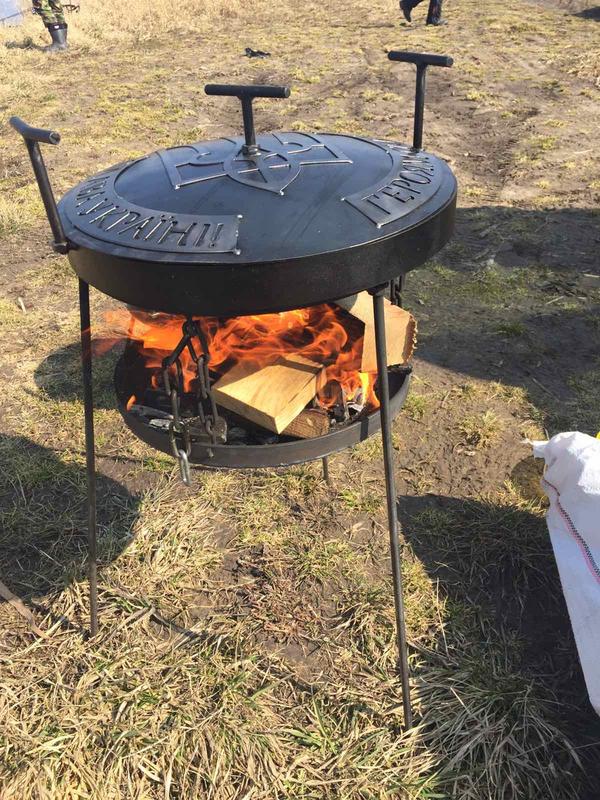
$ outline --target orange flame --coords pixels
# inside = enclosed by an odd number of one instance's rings
[[[293,354],[300,355],[325,366],[326,382],[317,399],[323,407],[332,407],[339,400],[340,386],[349,401],[361,392],[368,406],[374,408],[380,405],[374,391],[376,374],[360,372],[363,336],[352,336],[353,320],[341,309],[328,303],[316,306],[286,312],[236,317],[224,320],[211,317],[196,318],[207,338],[210,370],[220,375],[226,373],[233,365],[242,360],[255,364],[258,369],[273,363],[282,356]],[[184,317],[180,316],[134,310],[119,309],[108,313],[105,318],[111,329],[138,343],[146,362],[146,368],[152,372],[151,384],[157,388],[163,359],[175,349],[181,338]],[[186,390],[190,390],[195,374],[195,366],[188,351],[184,350],[181,356]]]

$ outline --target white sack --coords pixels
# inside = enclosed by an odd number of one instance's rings
[[[578,432],[556,434],[549,442],[533,442],[534,455],[545,459],[546,467],[542,485],[550,501],[547,523],[590,700],[596,712],[600,715],[600,440]]]

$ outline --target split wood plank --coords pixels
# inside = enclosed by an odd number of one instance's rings
[[[414,351],[416,340],[416,320],[409,312],[393,304],[384,297],[384,314],[388,365],[406,364]],[[373,303],[373,297],[365,291],[339,300],[335,303],[343,308],[356,318],[362,321],[365,326],[361,367],[362,372],[377,372]]]
[[[330,420],[328,412],[322,409],[315,408],[313,409],[305,409],[282,431],[283,435],[301,438],[313,438],[327,434],[330,428]]]
[[[259,368],[251,362],[240,362],[219,379],[212,388],[216,402],[226,408],[253,422],[279,434],[283,432],[315,396],[324,383],[324,371],[323,366],[297,355],[289,355],[278,359],[275,363]]]

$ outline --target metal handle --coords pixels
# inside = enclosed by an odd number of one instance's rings
[[[17,116],[10,117],[9,123],[24,139],[28,152],[54,239],[53,248],[58,253],[67,253],[71,246],[66,237],[46,168],[39,145],[41,143],[56,145],[60,142],[60,135],[56,132],[30,126]]]
[[[208,95],[235,96],[241,98],[245,96],[253,98],[259,97],[283,99],[290,97],[290,88],[285,86],[259,85],[241,85],[219,84],[207,84],[204,92]]]
[[[453,60],[451,57],[434,54],[419,53],[404,51],[389,51],[388,56],[389,60],[403,62],[412,63],[416,65],[434,66],[445,67],[451,67],[453,64]]]
[[[422,149],[422,142],[426,79],[426,71],[428,66],[451,67],[454,63],[451,57],[433,54],[398,51],[389,51],[388,60],[416,64],[416,76],[415,103],[413,141],[413,147],[418,150]]]
[[[255,98],[260,97],[278,99],[283,99],[290,96],[290,88],[285,86],[250,85],[209,84],[204,87],[206,95],[229,96],[237,97],[241,101],[244,127],[245,143],[242,149],[245,156],[256,156],[260,153],[256,143],[252,103]]]
[[[61,138],[59,133],[45,129],[37,128],[30,126],[17,116],[10,117],[9,123],[18,133],[22,135],[25,140],[30,140],[36,142],[56,145],[59,144]]]

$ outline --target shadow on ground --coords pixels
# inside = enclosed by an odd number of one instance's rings
[[[517,702],[519,681],[531,685],[532,697],[546,698],[551,721],[571,738],[584,765],[581,785],[572,787],[574,800],[596,800],[600,791],[599,755],[600,723],[589,702],[545,522],[540,514],[501,500],[468,500],[431,494],[420,497],[405,496],[399,497],[398,508],[405,538],[448,603],[449,643],[448,680],[457,682],[460,692],[464,664],[474,663],[468,680],[472,681],[480,706],[484,708],[486,692],[495,700],[489,707],[495,710],[486,722],[493,729],[493,713],[503,714],[503,708]],[[466,711],[472,714],[472,725],[477,729],[478,703]],[[457,631],[463,630],[462,647],[452,643]],[[496,676],[492,684],[487,684],[485,676]],[[478,671],[478,662],[486,666]]]
[[[82,400],[81,353],[80,345],[78,341],[53,351],[39,364],[34,373],[34,381],[48,399],[63,401]],[[114,369],[121,350],[117,347],[111,348],[112,340],[95,339],[93,360],[94,382],[94,407],[98,409],[117,409],[117,401],[114,389]]]
[[[438,255],[430,272],[408,276],[406,296],[420,324],[418,358],[461,373],[525,388],[535,404],[550,416],[550,428],[573,427],[596,433],[597,410],[594,387],[599,380],[598,363],[600,352],[600,215],[587,209],[527,210],[496,206],[458,210],[456,233],[451,244]]]
[[[523,639],[522,657],[526,661],[538,662],[540,658],[549,657],[553,663],[564,661],[570,672],[572,668],[573,641],[567,612],[562,596],[559,579],[544,519],[526,509],[492,500],[474,500],[427,494],[421,497],[404,496],[399,499],[398,509],[406,538],[432,578],[440,582],[447,596],[457,604],[467,603],[478,610],[487,625]]]
[[[558,9],[568,14],[586,19],[592,19],[596,20],[600,19],[600,7],[593,5],[594,0],[536,0],[536,4],[538,3]]]
[[[600,21],[600,6],[594,6],[596,7],[585,8],[574,15],[585,19],[589,19],[593,20]]]
[[[22,437],[0,435],[0,579],[20,598],[27,601],[57,593],[71,583],[85,578],[87,547],[86,471],[84,466],[73,462],[51,450]],[[102,475],[97,475],[99,564],[107,564],[118,557],[131,541],[133,524],[137,516],[138,500],[119,483]]]

